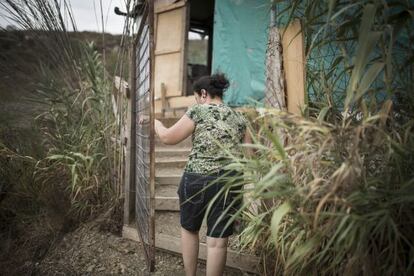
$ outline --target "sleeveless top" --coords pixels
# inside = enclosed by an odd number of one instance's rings
[[[187,110],[186,115],[195,122],[195,129],[192,135],[192,149],[187,163],[185,169],[186,172],[192,172],[206,175],[207,174],[217,173],[226,165],[230,162],[227,151],[229,151],[233,154],[237,155],[241,154],[241,150],[239,146],[243,141],[246,128],[247,121],[243,115],[224,104],[196,104]]]

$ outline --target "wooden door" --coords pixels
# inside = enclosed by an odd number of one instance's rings
[[[155,32],[154,42],[155,41],[154,81],[155,97],[161,99],[161,88],[163,83],[165,87],[167,97],[185,95],[186,87],[186,74],[187,70],[186,53],[189,18],[188,13],[189,9],[187,0],[172,1],[170,0],[159,0],[155,2],[154,18]]]

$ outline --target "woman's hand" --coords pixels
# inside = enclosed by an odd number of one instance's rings
[[[154,126],[156,134],[158,135],[161,141],[165,144],[172,145],[176,144],[180,142],[186,138],[191,135],[195,128],[195,123],[186,115],[185,115],[171,127],[167,128],[158,120],[154,120]]]
[[[140,115],[139,117],[138,124],[140,125],[147,124],[149,121],[149,116],[145,115]]]
[[[165,128],[162,123],[162,122],[157,119],[155,119],[154,122],[154,128],[157,135],[160,136],[160,129]]]
[[[162,122],[157,119],[154,120],[155,129],[160,128],[158,127],[163,126]]]

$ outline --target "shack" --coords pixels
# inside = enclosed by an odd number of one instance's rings
[[[269,0],[155,0],[153,1],[135,1],[136,12],[134,42],[131,48],[131,69],[129,82],[128,119],[128,133],[125,138],[126,144],[124,191],[125,202],[123,236],[137,240],[143,244],[150,270],[154,269],[155,248],[180,253],[180,235],[178,198],[176,193],[184,165],[191,146],[191,140],[187,140],[174,147],[163,146],[154,135],[153,121],[156,117],[168,125],[173,124],[186,109],[195,103],[192,88],[192,84],[198,77],[218,71],[224,72],[232,82],[223,99],[227,104],[236,108],[252,108],[266,105],[270,105],[296,113],[300,112],[305,101],[304,88],[304,43],[299,21],[286,27],[280,41],[275,28],[275,4]],[[239,253],[236,239],[231,241],[227,262],[228,266],[251,272],[257,272],[258,258],[249,254]],[[200,259],[206,259],[204,237],[200,245]]]

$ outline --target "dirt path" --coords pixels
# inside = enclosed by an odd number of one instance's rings
[[[89,225],[83,225],[75,231],[66,235],[60,243],[51,248],[46,256],[41,263],[34,264],[36,268],[34,272],[35,275],[149,275],[146,266],[145,260],[142,249],[138,243],[123,238],[108,232],[100,231],[98,227]],[[182,259],[178,256],[157,250],[156,255],[156,271],[150,275],[184,275]],[[225,275],[243,275],[241,271],[228,270]],[[205,275],[205,270],[204,265],[200,263],[198,275]]]

